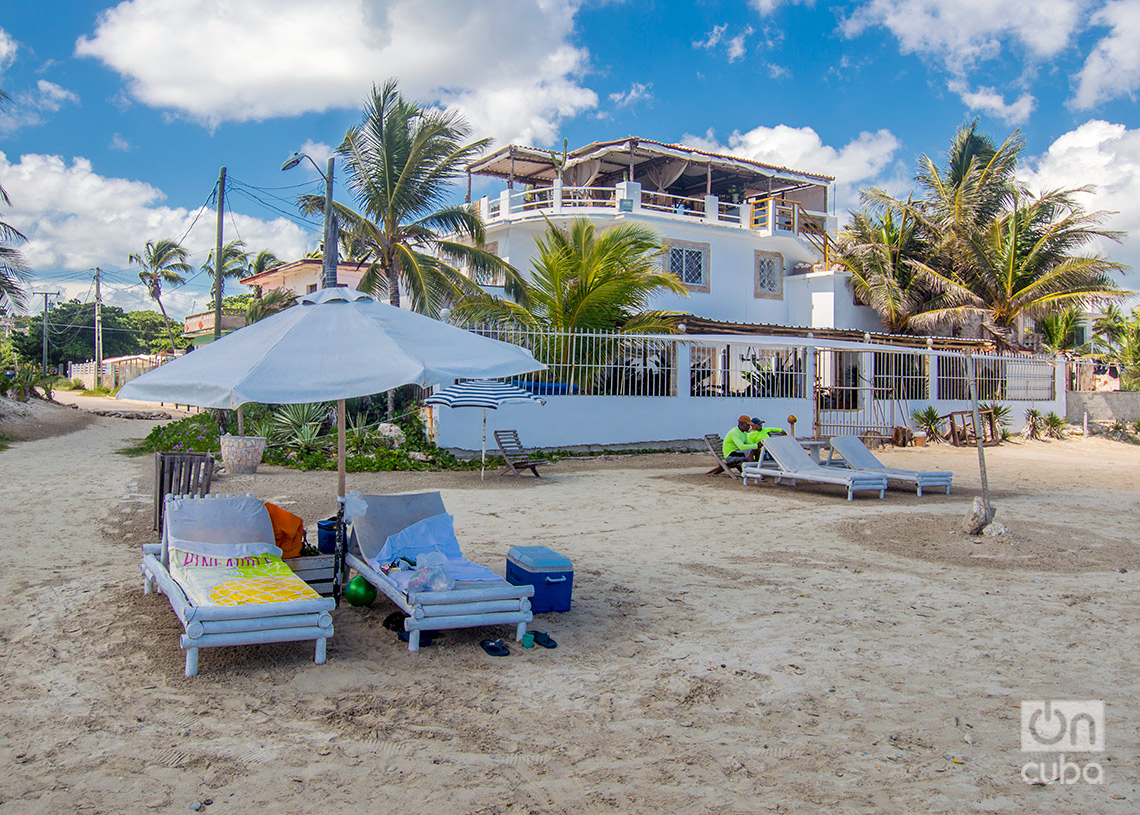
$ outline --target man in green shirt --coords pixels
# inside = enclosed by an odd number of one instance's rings
[[[747,435],[747,440],[761,447],[764,439],[774,435],[786,435],[785,431],[779,428],[765,428],[763,420],[753,416],[750,420],[751,430]]]
[[[722,449],[722,453],[728,465],[737,465],[745,461],[757,461],[759,442],[751,440],[748,435],[752,430],[752,423],[750,417],[743,415],[738,418],[738,425],[729,431],[724,438]]]

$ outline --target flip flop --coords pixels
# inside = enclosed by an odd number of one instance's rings
[[[485,639],[480,642],[480,645],[487,654],[496,657],[504,657],[510,655],[510,651],[506,646],[501,638],[496,640]]]
[[[535,644],[548,649],[552,649],[557,647],[557,642],[544,632],[532,631]]]
[[[399,611],[394,611],[385,618],[382,623],[383,627],[395,632],[404,632],[404,620],[409,616]]]

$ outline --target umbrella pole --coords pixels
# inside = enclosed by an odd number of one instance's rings
[[[485,463],[486,441],[486,410],[484,407],[483,412],[482,437],[481,470],[481,480],[484,480],[485,476]]]
[[[340,398],[337,402],[337,452],[338,474],[338,502],[336,532],[336,543],[334,560],[333,593],[334,600],[339,604],[343,580],[346,576],[345,559],[346,554],[344,516],[344,503],[346,480],[346,431],[345,400]]]

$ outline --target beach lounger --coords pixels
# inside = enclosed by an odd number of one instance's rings
[[[848,466],[866,472],[880,473],[890,481],[899,482],[916,488],[918,496],[922,496],[924,488],[945,488],[946,494],[950,494],[953,472],[945,471],[919,471],[885,467],[857,436],[838,436],[831,439],[832,451],[838,453]]]
[[[501,430],[493,432],[496,443],[504,457],[506,465],[499,475],[513,474],[521,477],[521,471],[528,469],[537,477],[541,477],[536,467],[550,464],[548,460],[532,457],[523,449],[516,430]]]
[[[325,663],[327,639],[333,635],[332,613],[334,600],[321,597],[282,562],[268,511],[262,502],[250,495],[193,497],[168,495],[165,500],[162,543],[144,545],[141,569],[146,594],[157,589],[164,593],[185,629],[179,643],[186,652],[185,676],[198,674],[198,648],[315,640],[315,663]]]
[[[742,470],[744,483],[748,485],[750,477],[759,480],[765,476],[774,478],[777,483],[785,481],[795,485],[797,481],[841,485],[846,487],[848,501],[852,500],[856,491],[878,491],[880,499],[884,497],[887,486],[887,477],[880,473],[869,473],[865,471],[822,466],[814,461],[797,440],[789,436],[772,436],[762,441],[763,447],[773,460],[774,464],[763,462],[756,464],[746,464]]]
[[[398,495],[363,495],[353,492],[345,500],[345,520],[350,528],[346,562],[409,616],[404,621],[410,652],[419,650],[420,632],[508,624],[516,625],[516,639],[521,640],[532,617],[530,598],[535,593],[532,585],[514,585],[487,569],[464,558],[452,531],[451,516],[447,515],[439,492]],[[446,558],[446,571],[455,581],[454,587],[447,590],[410,589],[408,583],[418,573],[413,570],[385,572],[381,567],[402,556],[415,561],[417,556],[429,551],[442,552]]]
[[[735,463],[730,465],[725,459],[723,455],[723,440],[721,436],[717,434],[705,434],[704,439],[707,447],[710,454],[716,459],[718,466],[709,470],[705,475],[717,475],[723,472],[728,474],[733,478],[739,478],[740,474],[736,470],[740,469],[742,462]]]

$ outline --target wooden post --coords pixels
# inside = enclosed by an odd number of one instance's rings
[[[967,357],[967,373],[969,394],[972,405],[972,410],[981,479],[983,506],[985,510],[987,525],[993,518],[995,513],[990,500],[987,472],[984,453],[984,441],[979,430],[981,426],[975,381],[976,367],[974,356],[971,352]]]

